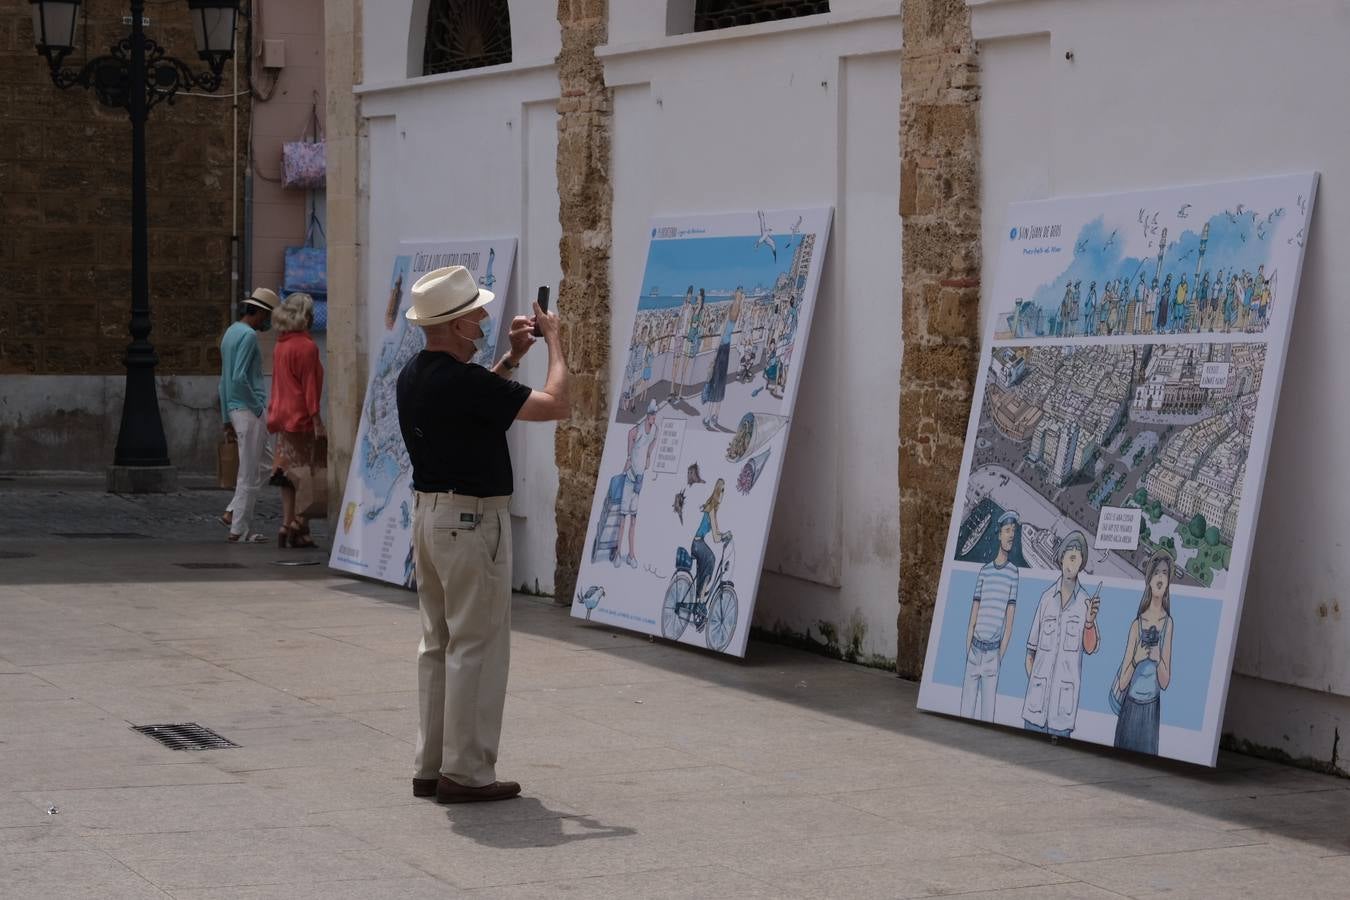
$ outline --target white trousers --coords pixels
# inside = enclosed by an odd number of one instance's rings
[[[227,509],[232,515],[231,533],[235,535],[245,535],[252,531],[252,520],[257,496],[271,469],[272,455],[267,439],[268,435],[263,419],[248,410],[232,410],[230,414],[230,421],[236,432],[239,454],[239,463],[235,493]]]
[[[417,492],[414,519],[416,577],[423,634],[419,652],[419,730],[415,752],[416,778],[433,779],[443,775],[464,786],[479,787],[496,782],[495,766],[501,732],[509,663],[512,539],[507,497],[483,498]]]
[[[968,651],[961,701],[961,716],[993,723],[995,708],[1000,659],[998,650],[981,650],[971,646]]]

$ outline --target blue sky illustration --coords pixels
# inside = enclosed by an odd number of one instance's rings
[[[690,285],[709,292],[729,292],[740,286],[750,291],[757,285],[770,289],[780,273],[788,271],[801,235],[773,235],[777,248],[777,261],[767,246],[755,247],[758,235],[660,240],[651,241],[641,289],[639,309],[648,308],[652,289],[656,287],[659,297],[682,296]]]
[[[1038,287],[1031,297],[1037,305],[1048,313],[1057,314],[1069,281],[1082,281],[1082,299],[1086,300],[1090,283],[1096,280],[1100,297],[1107,282],[1124,277],[1129,277],[1132,291],[1142,273],[1147,287],[1157,271],[1156,248],[1148,259],[1123,255],[1124,235],[1117,229],[1108,230],[1102,216],[1082,227],[1075,240],[1073,261],[1057,278]],[[1201,277],[1206,271],[1214,278],[1220,269],[1229,274],[1235,269],[1256,272],[1258,265],[1267,264],[1272,252],[1271,235],[1281,212],[1277,210],[1269,217],[1245,210],[1240,216],[1222,211],[1208,220],[1210,228]],[[1203,222],[1198,222],[1193,231],[1189,228],[1179,234],[1169,233],[1159,284],[1171,273],[1174,279],[1174,288],[1184,274],[1189,282],[1194,282]],[[1143,227],[1132,223],[1121,228]]]

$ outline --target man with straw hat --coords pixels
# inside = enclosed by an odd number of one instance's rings
[[[261,356],[256,334],[270,328],[270,315],[279,303],[278,295],[268,288],[257,288],[241,305],[239,319],[226,330],[220,346],[222,371],[219,387],[219,395],[224,432],[238,443],[239,462],[235,493],[221,521],[230,528],[229,541],[235,543],[263,543],[268,539],[251,528],[256,499],[271,460],[266,458],[268,433],[264,417],[268,398],[262,382]]]
[[[515,420],[554,421],[569,415],[566,365],[559,338],[560,319],[534,305],[533,316],[515,316],[509,331],[510,350],[489,370],[468,362],[488,344],[481,325],[494,294],[478,286],[472,274],[460,265],[427,272],[413,285],[407,319],[426,330],[426,348],[407,362],[397,381],[399,423],[412,465],[415,502],[413,536],[416,576],[423,631],[419,654],[419,731],[415,753],[414,795],[449,803],[508,799],[520,793],[519,783],[498,781],[495,770],[509,664],[512,537],[507,505],[514,485],[506,432]],[[533,390],[509,378],[533,343],[536,324],[548,348],[548,370],[543,390]]]

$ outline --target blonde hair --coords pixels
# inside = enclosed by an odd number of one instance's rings
[[[718,478],[710,495],[706,502],[700,506],[700,510],[704,512],[713,512],[720,508],[720,504],[725,488],[725,479]]]
[[[272,323],[280,332],[292,332],[308,330],[312,323],[314,302],[309,294],[297,292],[289,295],[276,309],[272,315]]]

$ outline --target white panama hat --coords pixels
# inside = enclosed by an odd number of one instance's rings
[[[256,288],[243,303],[272,313],[280,302],[278,295],[269,288]]]
[[[491,291],[479,288],[470,272],[464,266],[451,266],[433,270],[420,277],[411,288],[412,304],[405,314],[407,321],[420,326],[430,326],[449,322],[491,302],[495,296]]]

